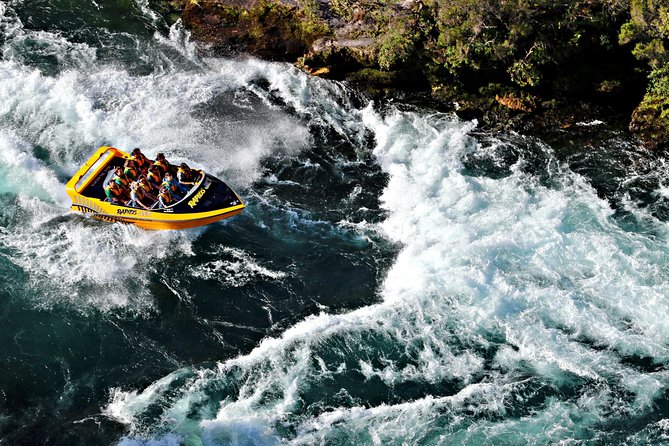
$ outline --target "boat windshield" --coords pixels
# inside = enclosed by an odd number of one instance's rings
[[[92,175],[97,172],[100,167],[108,163],[111,158],[115,156],[115,152],[108,150],[96,161],[80,179],[75,185],[75,189],[77,192],[81,192],[81,188],[85,186]]]

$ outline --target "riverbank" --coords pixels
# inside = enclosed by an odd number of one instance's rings
[[[566,6],[547,1],[535,2],[530,6],[520,1],[505,2],[502,6],[490,1],[392,0],[382,1],[360,0],[153,0],[152,5],[170,21],[182,20],[194,39],[206,43],[209,50],[217,54],[246,53],[267,59],[288,61],[317,76],[348,81],[376,97],[401,96],[442,110],[451,109],[464,118],[476,118],[486,127],[515,129],[527,131],[574,127],[575,123],[604,118],[637,134],[647,147],[664,151],[669,147],[669,51],[669,14],[666,7],[612,0],[578,1]]]

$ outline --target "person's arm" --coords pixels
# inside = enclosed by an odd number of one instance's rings
[[[180,172],[178,172],[177,175],[177,181],[181,184],[186,185],[190,185],[194,184],[194,183],[187,181],[183,181],[183,174]]]
[[[144,193],[145,196],[151,201],[155,202],[157,199],[157,197],[150,193],[145,190]]]

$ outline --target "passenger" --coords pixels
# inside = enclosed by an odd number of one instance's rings
[[[147,179],[144,175],[140,175],[139,179],[138,177],[138,182],[140,186],[145,194],[146,195],[148,195],[148,198],[154,201],[157,199],[155,195],[157,189],[154,189],[154,188]]]
[[[148,172],[148,168],[150,167],[151,161],[143,154],[139,148],[135,148],[131,153],[131,158],[136,164],[139,169],[145,174]]]
[[[116,180],[111,179],[108,184],[104,189],[106,197],[106,201],[119,205],[123,204],[121,196],[122,194],[120,187],[115,181]]]
[[[189,166],[185,163],[181,163],[178,169],[177,174],[177,180],[179,184],[184,185],[190,188],[198,182],[200,178],[200,172],[189,168]]]
[[[139,170],[136,164],[133,160],[129,159],[125,163],[123,172],[129,180],[134,181],[138,178]]]
[[[170,173],[166,173],[164,177],[162,184],[162,186],[168,188],[173,197],[178,201],[182,199],[188,192],[188,189],[184,186],[180,185],[177,181],[176,182]]]
[[[156,159],[153,164],[153,166],[157,166],[160,169],[161,177],[165,175],[167,172],[171,173],[172,169],[172,167],[168,161],[166,159],[163,153],[158,153]]]
[[[115,170],[115,174],[113,179],[120,187],[122,199],[127,201],[129,198],[129,184],[130,182],[127,176],[123,173],[123,169],[118,165]]]
[[[162,180],[162,176],[160,170],[157,166],[153,165],[149,168],[149,172],[147,174],[147,179],[149,183],[157,192],[161,186]]]
[[[127,205],[134,207],[141,207],[145,209],[150,209],[150,205],[145,204],[149,197],[145,194],[143,190],[140,186],[138,182],[132,182],[131,184],[130,201]]]
[[[172,204],[174,200],[168,188],[164,187],[161,187],[159,193],[158,197],[159,207],[161,208],[165,208]]]

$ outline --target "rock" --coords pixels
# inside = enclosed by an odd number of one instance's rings
[[[629,128],[642,137],[649,147],[669,146],[669,86],[660,88],[640,101],[648,84],[630,49],[617,44],[621,24],[628,20],[630,12],[622,0],[616,0],[621,8],[610,8],[608,0],[589,0],[583,3],[588,11],[562,7],[547,0],[529,3],[517,0],[499,3],[495,1],[373,0],[148,0],[171,18],[180,7],[182,20],[194,39],[206,42],[215,52],[230,53],[244,52],[268,59],[292,62],[313,75],[353,82],[373,95],[415,94],[438,109],[454,109],[462,116],[479,118],[483,126],[512,128],[564,128],[601,112],[625,125],[636,105]]]
[[[312,75],[317,76],[324,76],[330,73],[330,68],[328,67],[323,67],[321,68],[316,70],[311,73]]]
[[[327,33],[327,25],[317,17],[314,11],[298,7],[296,3],[290,0],[189,0],[181,15],[184,25],[190,30],[194,38],[209,43],[215,51],[227,53],[243,51],[267,58],[277,60],[295,61],[309,51],[312,43]]]
[[[504,96],[496,95],[495,100],[500,104],[512,110],[522,111],[528,113],[532,112],[534,108],[533,103],[529,100],[516,97],[512,96]]]
[[[669,100],[666,98],[658,98],[647,95],[639,106],[634,110],[629,127],[630,130],[638,135],[644,142],[647,147],[653,149],[665,149],[669,148]]]

